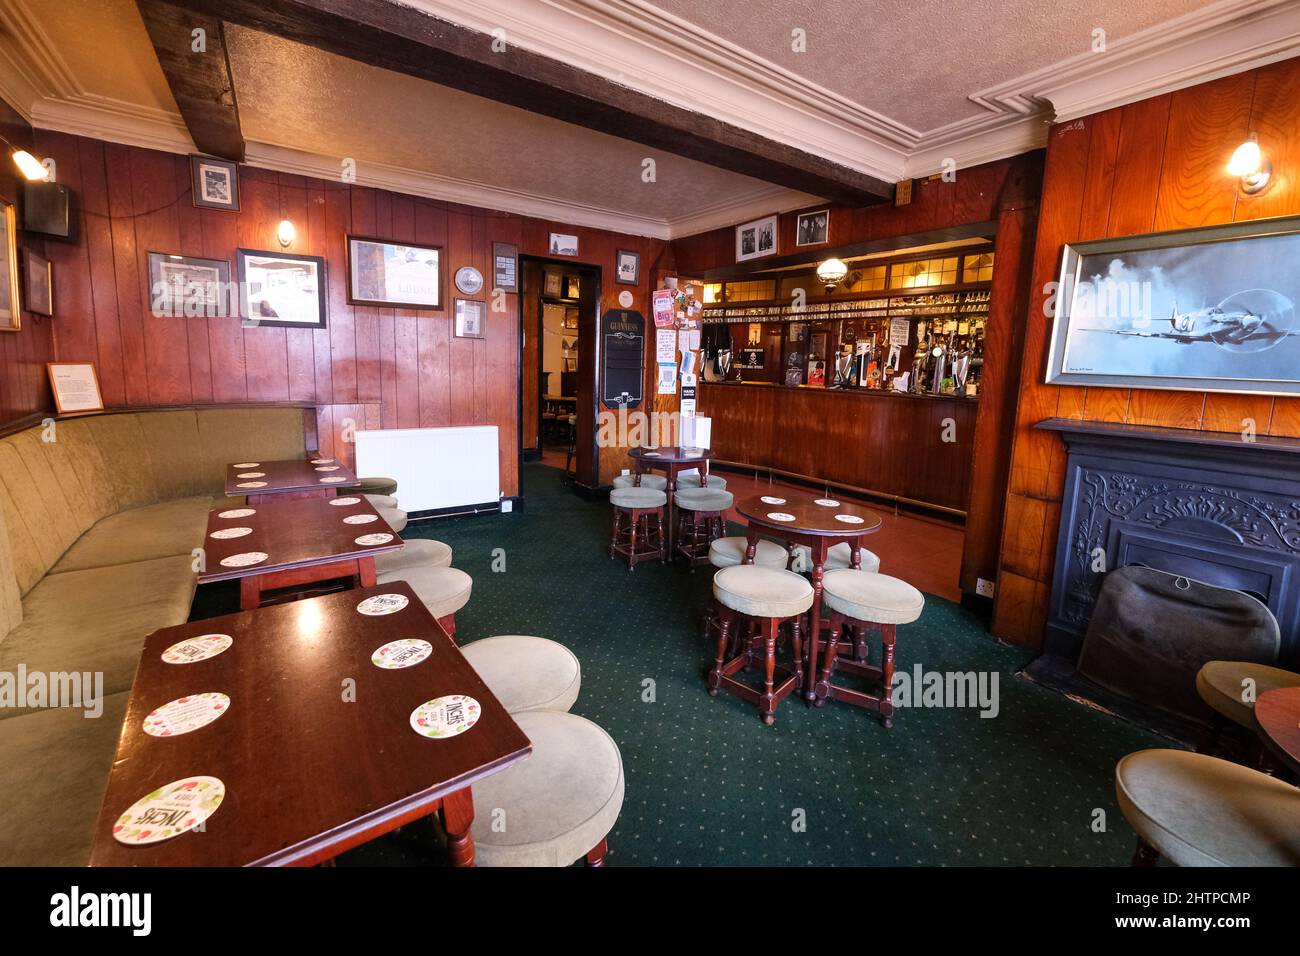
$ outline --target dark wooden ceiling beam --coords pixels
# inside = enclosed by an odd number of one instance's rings
[[[510,46],[504,52],[493,52],[491,37],[387,0],[174,0],[176,5],[380,67],[416,77],[629,140],[657,149],[851,206],[870,205],[893,199],[893,184],[715,118],[677,106],[548,57]]]
[[[245,151],[232,75],[227,53],[222,20],[216,16],[187,9],[159,0],[136,0],[164,74],[197,149],[203,153],[242,163]],[[195,51],[195,30],[203,30],[203,49]]]

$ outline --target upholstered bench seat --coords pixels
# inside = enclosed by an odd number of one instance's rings
[[[813,589],[805,578],[791,571],[754,564],[721,568],[713,577],[713,593],[718,602],[736,612],[754,617],[784,619],[800,614],[812,605]]]
[[[103,518],[81,536],[50,570],[55,573],[124,564],[183,554],[189,557],[195,547],[203,547],[209,510],[227,506],[228,498],[205,495],[183,498],[129,509]]]
[[[647,488],[663,491],[667,486],[667,480],[663,475],[642,474],[639,486],[635,484],[635,475],[618,475],[613,480],[613,487],[619,489],[636,487]]]
[[[719,568],[739,565],[743,563],[748,544],[747,538],[743,536],[734,536],[715,539],[709,545],[709,560],[712,565]],[[785,548],[769,540],[759,539],[756,547],[754,564],[785,569],[788,559],[788,553]]]
[[[359,477],[360,485],[356,490],[363,494],[393,496],[397,494],[398,482],[394,479],[383,477]]]
[[[679,488],[675,494],[675,502],[678,507],[686,510],[706,512],[724,512],[731,508],[735,497],[729,492],[719,489],[714,489],[711,485],[706,488],[693,487]]]
[[[416,566],[377,575],[378,583],[390,583],[396,580],[405,580],[435,618],[442,618],[455,613],[467,604],[470,598],[473,578],[465,572],[451,567]]]
[[[510,714],[544,710],[568,711],[576,701],[581,687],[581,669],[577,658],[568,648],[557,642],[534,636],[506,635],[490,637],[462,646],[464,656]]]
[[[626,487],[624,488],[614,488],[610,493],[609,499],[611,504],[616,507],[628,509],[651,509],[664,506],[668,501],[664,491],[646,487]]]
[[[1300,788],[1244,766],[1202,754],[1166,749],[1150,749],[1127,755],[1118,762],[1115,772],[1117,798],[1123,813],[1140,837],[1172,862],[1181,866],[1300,866]]]
[[[1202,666],[1196,677],[1196,688],[1201,699],[1221,715],[1243,727],[1254,730],[1253,701],[1267,691],[1285,687],[1300,687],[1300,673],[1256,663],[1232,661],[1210,661]],[[1247,679],[1254,683],[1252,704],[1242,700]]]
[[[405,540],[403,548],[399,551],[376,555],[375,562],[377,575],[383,576],[381,580],[390,577],[401,577],[399,572],[405,569],[416,567],[448,567],[452,565],[453,550],[448,544],[431,539],[416,538]]]
[[[895,625],[911,623],[919,618],[924,606],[924,597],[918,589],[900,579],[864,570],[841,569],[827,572],[823,579],[823,607],[841,613],[853,620]]]
[[[624,798],[624,772],[618,746],[602,728],[582,717],[558,711],[534,711],[517,714],[515,720],[534,748],[529,758],[473,783],[474,817],[472,831],[478,866],[568,866],[602,845],[617,820]],[[503,819],[505,826],[493,825]]]

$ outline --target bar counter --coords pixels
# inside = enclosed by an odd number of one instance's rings
[[[758,383],[700,383],[697,414],[712,417],[712,448],[716,460],[769,469],[839,485],[907,504],[918,504],[964,515],[969,495],[978,399],[943,395],[919,395],[862,389],[838,389]]]

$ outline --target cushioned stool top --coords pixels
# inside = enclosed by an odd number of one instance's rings
[[[376,510],[383,519],[392,527],[394,531],[399,533],[407,527],[408,520],[407,513],[401,509],[393,508],[376,508]]]
[[[610,503],[616,507],[645,509],[660,507],[667,503],[667,498],[665,492],[647,487],[627,487],[625,488],[614,488],[610,493]]]
[[[709,558],[711,564],[718,568],[734,566],[742,564],[748,544],[747,538],[743,536],[717,538],[710,543]],[[757,543],[755,555],[755,564],[785,569],[789,554],[783,547],[771,541],[760,539]]]
[[[363,495],[374,508],[398,509],[398,501],[395,496],[384,494],[367,494]]]
[[[663,475],[642,474],[639,487],[660,490],[665,490],[667,486],[667,480]],[[635,475],[618,475],[613,480],[613,488],[627,488],[634,487]]]
[[[469,601],[472,587],[472,577],[461,570],[449,567],[414,566],[386,575],[377,575],[379,583],[388,583],[394,580],[405,580],[434,617],[443,617],[459,610]]]
[[[397,480],[385,477],[359,477],[360,486],[358,490],[363,493],[381,495],[395,495],[398,487]]]
[[[530,758],[473,783],[474,821],[471,829],[476,851],[476,863],[481,866],[568,866],[596,847],[615,825],[624,799],[624,772],[618,747],[603,729],[582,717],[558,711],[533,711],[517,714],[514,719],[534,746]]]
[[[813,589],[807,580],[794,572],[755,564],[726,567],[719,570],[713,577],[713,594],[723,606],[749,616],[784,618],[800,614],[811,606],[813,599]]]
[[[824,570],[851,568],[851,545],[845,541],[828,549]],[[795,545],[796,559],[793,569],[806,573],[812,571],[811,549],[805,545]],[[866,548],[860,548],[861,570],[877,572],[880,570],[880,558]]]
[[[700,474],[679,474],[676,482],[678,489],[702,487]],[[710,474],[708,478],[707,489],[726,490],[727,482],[725,478],[715,474]]]
[[[557,642],[533,636],[506,635],[490,637],[462,646],[462,653],[511,715],[536,710],[568,711],[577,700],[581,683],[581,674],[578,660],[569,649]]]
[[[1123,814],[1139,835],[1175,864],[1183,866],[1300,866],[1300,789],[1252,769],[1207,755],[1166,749],[1152,749],[1129,754],[1118,762],[1115,773],[1117,797]]]
[[[675,501],[678,507],[687,510],[713,512],[720,512],[730,509],[734,500],[732,493],[721,490],[715,490],[711,486],[706,488],[681,488],[676,492]]]
[[[378,555],[374,558],[378,580],[383,583],[388,575],[400,578],[400,571],[407,568],[422,566],[439,567],[447,567],[451,565],[453,552],[450,546],[442,542],[430,539],[417,538],[406,540],[401,550]]]
[[[1225,717],[1244,727],[1254,730],[1253,701],[1267,691],[1284,687],[1300,687],[1300,674],[1278,668],[1256,663],[1232,661],[1209,661],[1199,670],[1196,680],[1197,691],[1204,702]],[[1247,679],[1253,681],[1254,687],[1251,703],[1242,700]]]
[[[875,572],[849,569],[838,569],[826,572],[823,581],[823,605],[830,610],[837,611],[853,619],[882,624],[905,624],[916,620],[924,608],[924,597],[920,591],[902,580]]]

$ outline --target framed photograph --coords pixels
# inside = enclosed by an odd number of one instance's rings
[[[19,331],[21,327],[21,305],[19,291],[18,255],[16,231],[16,209],[14,204],[0,200],[0,254],[0,331]]]
[[[471,300],[456,298],[454,302],[454,333],[456,337],[475,338],[484,338],[486,331],[485,325],[486,313],[485,303],[480,300]]]
[[[518,293],[518,247],[510,243],[493,242],[493,289],[509,293]]]
[[[579,241],[577,235],[551,233],[549,239],[549,251],[551,255],[568,256],[577,256],[579,251]]]
[[[824,209],[819,211],[799,214],[797,218],[796,233],[796,246],[805,246],[823,244],[828,241],[829,209]]]
[[[570,299],[576,299],[580,298],[580,291],[581,289],[580,278],[576,276],[566,276],[564,284],[564,297]]]
[[[58,414],[71,414],[101,411],[104,407],[95,369],[93,363],[47,363],[47,372]]]
[[[619,283],[633,285],[639,284],[640,261],[640,253],[634,251],[618,250],[616,254],[616,266],[615,281]]]
[[[347,239],[348,259],[348,303],[356,305],[402,308],[442,309],[442,247],[410,245],[377,238],[348,235]]]
[[[736,226],[736,262],[742,262],[776,254],[778,245],[777,236],[778,216],[773,215]]]
[[[1055,313],[1046,379],[1047,383],[1266,394],[1300,394],[1300,326],[1297,315],[1300,291],[1300,220],[1299,216],[1080,243],[1065,246],[1058,288],[1054,297]]]
[[[50,261],[44,256],[29,249],[23,249],[23,277],[24,281],[23,300],[27,311],[48,316],[53,314],[52,270]]]
[[[549,296],[560,297],[562,294],[562,275],[558,271],[546,270],[545,277],[544,294]]]
[[[562,322],[562,328],[566,330],[576,330],[579,326],[578,315],[576,310],[568,309]]]
[[[237,163],[208,156],[190,155],[192,181],[193,206],[235,211],[240,209],[239,200]]]
[[[318,257],[242,249],[237,250],[238,271],[241,295],[241,312],[246,324],[277,327],[326,328],[327,312],[325,289],[325,259]]]
[[[150,252],[148,256],[151,310],[155,317],[219,317],[233,315],[236,311],[231,290],[231,272],[229,261]]]

